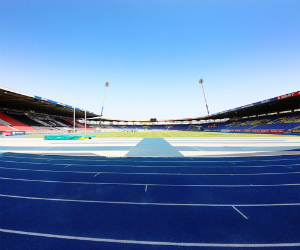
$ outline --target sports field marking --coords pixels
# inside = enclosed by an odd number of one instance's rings
[[[194,203],[196,204],[190,203],[187,204],[183,203],[160,203],[130,202],[106,201],[94,200],[84,200],[64,199],[50,198],[36,197],[20,196],[12,195],[0,194],[1,197],[14,198],[19,199],[38,200],[51,201],[68,202],[89,203],[113,204],[135,205],[141,205],[162,206],[175,206],[196,207],[233,207],[231,206],[240,207],[267,207],[272,206],[270,207],[277,206],[300,206],[300,203],[289,203],[267,204],[200,204]]]
[[[241,184],[237,185],[225,184],[227,185],[219,184],[177,184],[159,184],[131,183],[106,183],[84,182],[70,182],[62,181],[46,180],[24,179],[20,179],[4,177],[0,177],[0,179],[5,180],[18,181],[31,182],[52,183],[74,184],[91,185],[117,185],[122,186],[120,185],[133,186],[142,186],[146,185],[145,189],[145,193],[147,190],[147,186],[151,186],[172,187],[271,187],[296,186],[300,186],[300,183],[277,184],[266,184],[268,185],[260,184],[251,184],[243,185]],[[95,178],[99,173],[94,176]]]
[[[235,160],[232,160],[232,162],[255,162],[259,161],[266,162],[278,161],[278,160],[275,155],[270,157],[274,158],[276,159],[265,159],[267,160],[257,158],[255,157],[244,157],[242,158],[247,158],[247,160],[239,160],[238,156]],[[230,162],[227,160],[211,160],[209,161],[205,160],[206,158],[199,157],[195,157],[194,159],[193,157],[193,162],[199,162],[203,163],[208,162],[217,162],[215,163],[221,162],[219,163],[226,162]],[[104,157],[99,159],[98,156],[96,159],[96,157],[90,160],[88,159],[81,159],[81,157],[78,157],[74,156],[76,157],[76,161],[82,161],[87,162],[91,161],[96,162],[100,162],[107,161],[107,158]],[[5,155],[5,159],[6,158],[28,159],[28,156],[18,156],[17,157],[18,153],[15,155]],[[295,158],[291,159],[287,158],[288,159],[280,159],[280,161],[291,161],[300,160],[300,158]],[[53,161],[69,161],[72,159],[66,159],[54,158]],[[41,157],[31,158],[34,160],[36,159],[43,160],[47,159],[48,155],[45,155],[45,157]],[[124,162],[124,159],[120,158],[116,158],[114,159],[110,159],[112,162],[112,160],[117,162],[120,161]],[[150,159],[145,158],[144,157],[143,162],[157,162]],[[174,161],[166,160],[163,158],[159,160],[161,161],[159,162],[172,162]],[[180,162],[191,162],[189,161],[182,160],[185,158],[177,158],[180,159]],[[0,160],[0,161],[7,162],[18,162],[16,161],[12,161]],[[30,156],[31,154],[27,152],[25,154]],[[134,157],[133,157],[129,159],[134,159]],[[32,163],[33,165],[32,161],[27,163]],[[6,153],[10,153],[12,152],[8,152]]]
[[[4,167],[0,167],[0,169],[12,170],[21,171],[31,171],[44,172],[65,173],[87,174],[94,174],[98,173],[105,174],[139,174],[152,175],[150,174],[159,175],[179,175],[176,173],[158,173],[154,172],[148,173],[136,173],[116,172],[109,172],[89,171],[64,171],[58,170],[40,169],[36,169],[18,168],[8,167],[10,168]],[[218,175],[222,176],[231,175],[245,176],[252,175],[273,175],[294,174],[299,174],[300,172],[283,172],[276,173],[272,172],[270,173],[251,173],[243,174],[239,173],[225,174],[203,174],[199,173],[189,174],[179,174],[182,175],[195,175],[199,176],[204,175],[202,176]],[[236,166],[232,166],[229,168],[240,168],[242,167]],[[300,165],[300,164],[294,164],[296,165]],[[145,168],[148,166],[144,166]],[[276,165],[279,166],[281,165]],[[132,166],[127,166],[130,167]],[[131,167],[134,168],[136,167]]]
[[[235,154],[235,155],[251,153],[253,154],[258,153],[267,153],[270,151],[204,151],[198,150],[200,151],[179,151],[180,153],[186,157],[192,157],[209,156],[218,156],[222,155],[222,157],[226,157],[226,155],[230,155]]]
[[[7,153],[11,153],[30,154],[35,154],[33,155],[40,154],[48,154],[52,155],[64,153],[65,155],[75,153],[78,155],[76,156],[81,156],[82,153],[84,157],[85,155],[83,154],[87,153],[94,154],[94,156],[113,157],[125,157],[125,156],[129,151],[120,150],[100,151],[85,150],[79,151],[78,150],[74,151],[70,151],[66,150],[62,151],[52,150],[45,151],[41,150],[37,151],[29,151],[29,148],[28,151],[20,150],[2,150],[2,151]]]
[[[295,174],[299,174],[300,172],[296,172],[272,173],[274,172],[268,173],[258,173],[238,174],[235,173],[231,174],[203,174],[199,173],[187,174],[181,173],[183,174],[173,173],[158,173],[154,172],[148,173],[150,172],[142,173],[137,173],[117,172],[109,172],[89,171],[68,171],[41,169],[32,169],[16,168],[12,168],[0,167],[0,169],[14,170],[19,171],[29,171],[44,172],[65,173],[87,174],[94,174],[98,173],[103,174],[122,174],[127,175],[125,174],[132,175],[171,175],[192,176],[214,176],[221,175],[219,176],[234,175],[242,176],[261,175],[272,175]],[[230,168],[235,168],[239,166],[237,166],[233,166]],[[296,164],[299,165],[300,165],[300,164]]]
[[[234,206],[231,206],[239,213],[246,219],[248,219],[248,217],[247,217],[240,211]]]
[[[248,167],[265,167],[284,166],[281,164],[277,165],[272,165],[252,166],[231,166],[233,165],[223,166],[216,165],[212,166],[192,166],[186,165],[188,166],[183,165],[179,166],[172,166],[174,165],[168,166],[162,165],[150,166],[144,165],[146,166],[140,165],[134,165],[136,166],[130,165],[114,165],[114,167],[132,167],[136,168],[139,167],[152,168],[171,167],[171,168],[180,167],[200,168],[205,168],[209,167],[210,168],[214,167],[214,168],[218,167],[222,168],[235,167],[241,167],[239,168]],[[85,166],[87,165],[81,164],[76,164],[56,163],[47,163],[27,162],[22,162],[14,161],[0,160],[0,162],[17,163],[23,164],[40,165],[44,165],[63,166],[67,165],[80,166]],[[230,161],[200,161],[200,163],[207,162],[209,163],[214,162],[218,163],[220,162],[224,162],[228,163]],[[112,166],[111,164],[109,165],[100,165],[92,164],[88,166],[92,166],[103,167]],[[289,166],[295,166],[300,165],[300,164],[289,164]],[[234,161],[237,162],[249,162],[247,161]],[[191,162],[189,161],[179,161],[182,162]],[[150,161],[143,161],[146,162],[152,162]],[[154,162],[158,162],[156,161],[151,161]],[[293,160],[297,160],[299,159],[295,159]],[[193,162],[197,162],[196,160]]]
[[[40,233],[21,231],[0,228],[0,232],[32,236],[46,237],[50,238],[63,239],[78,240],[85,241],[102,242],[111,243],[132,244],[145,245],[168,246],[200,247],[237,247],[241,248],[248,247],[246,248],[253,247],[293,247],[300,246],[300,243],[282,243],[260,244],[232,244],[224,243],[226,244],[212,243],[203,243],[169,242],[150,241],[128,240],[124,240],[110,239],[100,238],[84,237],[72,236],[60,235]]]

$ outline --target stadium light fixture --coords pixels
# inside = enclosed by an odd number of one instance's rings
[[[101,116],[102,118],[103,114],[103,111],[105,100],[106,95],[107,87],[109,87],[109,82],[106,82],[105,85],[106,89],[105,90],[104,98],[102,108],[100,117]]]
[[[209,111],[206,98],[203,84],[204,82],[203,78],[202,77],[199,81],[199,82],[202,86],[204,96],[207,110],[207,111],[209,115]]]

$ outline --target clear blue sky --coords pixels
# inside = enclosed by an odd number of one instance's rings
[[[161,119],[195,117],[207,115],[199,78],[203,78],[209,109],[212,114],[217,112],[284,94],[300,90],[300,0],[294,0],[126,0],[84,0],[80,1],[68,0],[0,0],[0,85],[68,104],[95,112],[100,114],[105,88],[105,81],[110,82],[104,109],[104,117],[126,119],[147,119],[154,117]]]

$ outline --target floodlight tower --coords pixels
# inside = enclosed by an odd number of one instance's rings
[[[199,82],[202,86],[204,96],[206,104],[206,106],[208,114],[209,114],[209,111],[206,98],[203,84],[204,82],[203,78],[202,77],[199,81]]]
[[[101,113],[101,117],[103,115],[103,111],[105,100],[106,95],[107,87],[109,87],[109,82],[106,82],[105,85],[106,88],[105,91],[103,103]]]

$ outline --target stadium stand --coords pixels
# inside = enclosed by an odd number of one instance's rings
[[[0,131],[15,131],[16,129],[3,125],[0,125]]]
[[[185,130],[189,129],[190,125],[188,124],[183,124],[179,125],[175,125],[169,128],[168,130],[171,131],[187,131]]]
[[[60,123],[70,128],[74,127],[71,125],[74,124],[66,121],[66,120],[58,118],[54,119],[59,123]]]
[[[295,113],[297,114],[282,115],[278,116],[264,124],[260,124],[260,125],[253,127],[256,129],[282,129],[286,130],[293,129],[299,126],[300,126],[300,114]]]
[[[86,124],[86,130],[94,131],[95,129],[88,124]],[[80,122],[76,121],[76,125],[78,125],[84,128],[85,128],[85,124]]]
[[[36,129],[31,127],[31,126],[26,125],[21,122],[20,121],[13,118],[10,116],[16,116],[12,114],[7,115],[2,113],[0,113],[0,119],[1,119],[9,123],[13,127],[19,130],[25,131],[36,130]],[[17,115],[17,119],[18,118],[22,120],[23,120],[23,116],[21,115]]]
[[[299,112],[291,114],[290,113],[253,118],[250,118],[233,121],[229,121],[221,123],[208,123],[201,126],[201,131],[215,131],[228,130],[232,132],[258,132],[258,130],[283,130],[283,132],[287,132],[290,130],[297,129],[300,125],[300,113]]]

